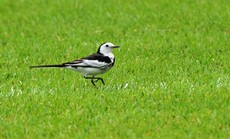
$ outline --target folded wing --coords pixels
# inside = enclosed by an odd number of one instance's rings
[[[108,57],[98,53],[94,54],[93,54],[87,57],[85,57],[81,59],[75,60],[71,62],[64,63],[62,64],[66,66],[77,67],[85,67],[98,68],[103,69],[109,67],[112,63],[111,59]]]

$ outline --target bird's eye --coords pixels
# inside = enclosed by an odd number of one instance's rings
[[[109,45],[106,45],[106,47],[109,47]]]

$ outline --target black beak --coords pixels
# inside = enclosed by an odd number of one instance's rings
[[[121,46],[113,46],[113,48],[119,48]]]

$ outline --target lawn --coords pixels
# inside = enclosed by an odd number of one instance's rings
[[[134,0],[113,0],[109,1],[103,0],[99,1],[87,0],[80,1],[70,0],[20,0],[16,1],[0,0],[0,7],[0,124],[0,138],[117,138],[230,138],[230,23],[230,2],[226,0],[146,0],[142,1]],[[96,52],[100,44],[107,41],[122,46],[115,50],[116,62],[113,68],[108,72],[100,76],[105,80],[105,86],[97,81],[98,90],[93,86],[89,80],[85,80],[79,73],[66,69],[29,69],[30,65],[51,64],[56,64],[70,61]]]

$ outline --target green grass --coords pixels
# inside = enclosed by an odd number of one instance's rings
[[[104,0],[100,1],[87,0],[79,2],[72,0],[58,0],[54,1],[40,0],[30,0],[18,1],[0,0],[0,7],[0,124],[0,138],[182,138],[230,138],[230,28],[229,24],[230,18],[230,2],[226,0],[168,0],[156,1],[148,0],[144,1],[134,0],[126,1],[120,0],[108,1]],[[95,89],[90,81],[85,80],[80,74],[69,70],[59,69],[39,69],[33,70],[29,69],[29,65],[52,64],[66,62],[95,52],[98,46],[105,41],[110,41],[122,48],[114,51],[116,63],[112,70],[102,76],[105,82],[105,87],[98,82],[99,89]]]

